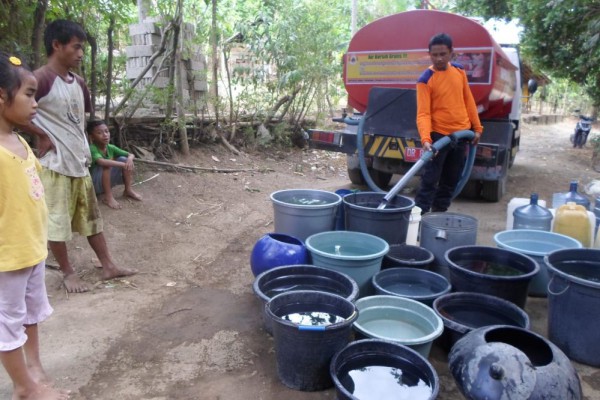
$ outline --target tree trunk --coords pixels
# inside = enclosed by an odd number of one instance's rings
[[[218,128],[219,123],[218,86],[218,69],[219,63],[218,59],[217,36],[217,0],[212,0],[212,13],[211,30],[212,64],[212,93],[214,101],[214,106],[216,123]]]
[[[43,34],[44,30],[45,16],[48,5],[48,0],[37,0],[36,7],[34,12],[33,27],[32,38],[31,36],[32,56],[31,65],[32,69],[36,69],[40,67],[41,63],[41,49],[43,42]]]
[[[176,45],[175,50],[175,57],[176,62],[175,69],[175,83],[176,101],[178,126],[180,142],[180,149],[182,154],[186,156],[190,154],[186,126],[185,109],[183,105],[183,83],[182,70],[184,67],[182,60],[181,48],[183,47],[183,40],[177,40],[179,41],[174,41]],[[178,0],[177,8],[176,23],[180,29],[175,31],[179,34],[175,37],[180,36],[182,27],[182,0]]]
[[[97,84],[96,63],[98,48],[96,38],[88,32],[86,32],[87,40],[90,46],[91,50],[91,58],[90,63],[91,69],[90,73],[91,77],[90,91],[91,101],[92,106],[90,112],[90,120],[93,120],[95,117],[95,109],[97,89]]]
[[[110,109],[112,90],[111,91],[112,85],[113,57],[114,44],[113,39],[113,35],[115,24],[115,16],[111,14],[109,25],[107,32],[108,46],[107,72],[106,81],[106,94],[105,111],[104,120],[108,122],[110,114]]]

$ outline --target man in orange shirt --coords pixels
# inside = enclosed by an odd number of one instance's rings
[[[417,125],[423,149],[430,152],[433,142],[459,130],[473,130],[475,134],[474,144],[478,142],[483,130],[478,114],[476,105],[468,84],[464,68],[459,64],[451,63],[453,49],[452,38],[448,35],[443,33],[433,36],[429,43],[429,54],[433,65],[423,72],[417,83]],[[431,211],[442,212],[448,209],[465,163],[466,144],[463,140],[448,145],[441,150],[425,165],[421,180],[421,184],[415,199],[416,206],[421,208],[423,214]]]

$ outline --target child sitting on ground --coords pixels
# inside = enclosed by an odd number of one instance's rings
[[[116,201],[112,194],[112,187],[118,185],[124,184],[125,188],[122,196],[131,198],[135,200],[142,201],[142,197],[132,189],[133,179],[134,165],[133,161],[134,155],[116,146],[109,143],[110,139],[110,132],[105,122],[101,120],[93,120],[88,122],[87,131],[90,138],[90,147],[92,159],[92,163],[90,167],[90,174],[92,178],[96,194],[99,195],[103,194],[102,202],[114,209],[120,209],[121,205]]]

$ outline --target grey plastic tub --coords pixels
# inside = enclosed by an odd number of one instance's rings
[[[470,245],[476,244],[478,221],[474,217],[457,213],[445,212],[432,212],[424,215],[421,220],[420,239],[420,246],[427,249],[433,253],[435,259],[431,270],[442,275],[448,279],[450,276],[449,268],[445,255],[446,251],[457,246]]]
[[[316,233],[334,230],[335,228],[337,210],[341,203],[342,199],[338,194],[331,192],[321,190],[301,189],[290,189],[273,192],[270,196],[273,205],[274,213],[274,224],[275,232],[286,234],[297,238],[303,241],[309,236]]]

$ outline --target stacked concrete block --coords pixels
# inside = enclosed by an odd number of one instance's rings
[[[193,24],[186,23],[182,25],[182,33],[180,38],[183,42],[184,51],[181,52],[181,62],[177,64],[181,69],[184,102],[187,109],[192,98],[199,98],[207,92],[206,69],[206,60],[199,47],[193,43],[195,35]],[[130,25],[129,30],[132,44],[126,47],[127,60],[126,65],[126,78],[132,81],[138,78],[147,66],[153,54],[159,49],[161,41],[161,33],[157,24],[153,21],[148,19],[143,22]],[[168,62],[164,63],[162,71],[158,72],[164,54],[155,60],[152,66],[145,74],[136,88],[141,90],[152,81],[153,76],[158,73],[158,76],[153,85],[156,88],[165,88],[169,85]],[[145,107],[155,108],[148,104],[144,104]]]

